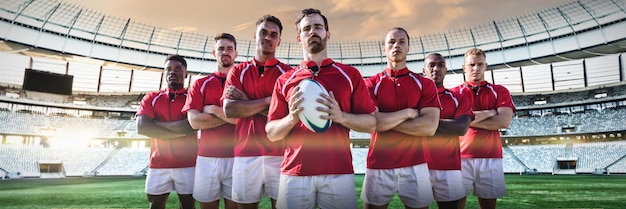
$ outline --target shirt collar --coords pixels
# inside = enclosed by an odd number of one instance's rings
[[[220,77],[226,77],[226,74],[218,71],[216,71],[212,73],[213,76]]]
[[[253,58],[251,62],[253,65],[257,66],[270,67],[274,67],[279,64],[279,62],[276,58],[272,58],[263,62],[256,60],[256,58]]]
[[[437,87],[438,93],[442,93],[446,91],[446,88],[442,86],[441,87]]]
[[[485,79],[485,81],[477,82],[479,83],[471,82],[469,81],[465,83],[466,86],[471,87],[483,87],[489,84],[488,83]]]
[[[409,74],[408,66],[404,68],[398,70],[394,70],[389,68],[385,68],[384,72],[387,76],[396,78],[399,77],[404,76]]]
[[[177,90],[171,89],[169,87],[165,89],[165,92],[168,93],[174,93],[178,95],[182,95],[182,94],[186,93],[186,88],[183,87],[183,88]]]
[[[321,66],[317,66],[317,65],[314,61],[310,60],[305,60],[301,62],[300,67],[303,69],[308,69],[312,74],[317,75],[321,70],[334,64],[334,61],[330,58],[326,58],[321,62]]]

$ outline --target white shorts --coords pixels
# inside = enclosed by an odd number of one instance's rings
[[[436,201],[440,202],[444,202],[455,201],[460,199],[466,196],[466,193],[464,192],[463,179],[461,170],[430,170],[430,178],[433,189],[434,197]]]
[[[427,163],[423,163],[418,165],[393,169],[366,169],[365,179],[363,183],[362,191],[360,196],[364,203],[380,206],[387,204],[391,201],[396,191],[401,200],[406,206],[414,208],[420,208],[429,206],[434,200]]]
[[[195,176],[193,194],[194,199],[200,202],[212,202],[220,199],[221,198],[232,200],[232,171],[234,158],[219,158],[198,156],[196,162]]]
[[[472,189],[474,196],[484,199],[496,199],[505,195],[505,185],[503,168],[502,163],[502,159],[498,158],[469,158],[465,159],[461,159],[464,189],[467,196]]]
[[[355,186],[354,174],[321,175],[311,176],[293,176],[281,174],[280,179],[279,193],[277,201],[277,208],[312,209],[317,207],[327,209],[357,209],[357,204]]]
[[[148,171],[145,184],[145,190],[146,194],[153,195],[160,195],[169,193],[173,191],[177,192],[179,194],[193,194],[194,179],[195,167],[188,167],[186,168],[167,168],[163,169],[157,168],[150,168]]]
[[[255,156],[251,157],[234,157],[234,162],[232,174],[233,179],[232,182],[232,200],[237,203],[247,204],[260,202],[261,199],[264,193],[271,199],[276,199],[278,195],[278,190],[280,175],[280,166],[283,160],[284,156]]]

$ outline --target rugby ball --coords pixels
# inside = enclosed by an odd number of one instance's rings
[[[319,95],[322,93],[329,95],[328,91],[319,83],[312,79],[307,79],[302,80],[298,85],[297,89],[302,92],[301,97],[303,100],[298,107],[300,107],[303,109],[298,115],[300,120],[303,125],[311,131],[317,133],[322,133],[326,131],[330,126],[332,121],[327,119],[320,118],[320,116],[325,115],[326,116],[330,114],[317,110],[317,107],[329,108],[327,106],[321,103],[317,102],[317,98],[323,98]]]

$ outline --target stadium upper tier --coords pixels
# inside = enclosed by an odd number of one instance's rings
[[[420,67],[425,55],[436,52],[448,57],[448,66],[452,69],[460,69],[463,54],[468,48],[476,47],[486,50],[490,65],[504,67],[527,65],[534,62],[545,63],[604,54],[622,52],[626,41],[626,12],[624,0],[578,0],[525,15],[497,21],[462,29],[452,29],[446,32],[411,36],[409,62],[414,62]],[[160,68],[166,55],[174,53],[189,57],[189,70],[200,72],[212,72],[216,64],[211,54],[213,36],[179,31],[137,22],[127,18],[112,17],[99,11],[95,11],[58,0],[2,0],[0,11],[0,36],[4,39],[61,52],[134,65]],[[356,41],[352,42],[330,42],[328,48],[329,56],[343,63],[355,65],[367,76],[380,71],[386,60],[378,41]],[[284,41],[277,50],[277,59],[292,65],[298,64],[302,57],[301,46],[293,41]],[[254,40],[238,39],[239,61],[247,60],[254,56]]]
[[[2,0],[0,7],[0,38],[5,39],[0,49],[17,55],[1,54],[0,58],[10,62],[0,67],[0,83],[21,86],[23,80],[24,68],[29,68],[74,76],[74,91],[85,92],[144,92],[157,90],[163,87],[161,66],[166,55],[176,53],[187,57],[189,71],[194,73],[189,77],[188,84],[217,68],[211,52],[214,36],[178,31],[111,16],[58,0]],[[477,47],[487,51],[487,59],[491,70],[484,76],[490,82],[504,85],[512,92],[540,92],[590,87],[624,81],[626,76],[626,57],[621,55],[626,49],[626,17],[625,0],[578,0],[525,15],[466,28],[431,34],[411,36],[410,53],[407,58],[410,69],[419,72],[423,65],[424,55],[436,52],[446,56],[449,73],[444,84],[447,88],[457,85],[465,80],[463,73],[458,73],[463,61],[463,54],[468,48]],[[366,78],[384,69],[386,60],[379,41],[331,42],[328,46],[328,55],[334,59],[357,67]],[[277,50],[277,56],[281,61],[295,66],[301,59],[301,46],[295,42],[283,41]],[[239,62],[251,59],[255,52],[254,40],[240,39],[238,40]]]

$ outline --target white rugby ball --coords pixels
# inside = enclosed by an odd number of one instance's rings
[[[320,118],[320,116],[325,115],[326,116],[330,114],[317,110],[317,107],[329,108],[327,106],[316,101],[319,98],[321,98],[320,93],[328,94],[328,92],[321,84],[314,80],[308,78],[301,81],[297,86],[298,90],[302,92],[301,97],[303,100],[298,107],[302,107],[303,109],[298,115],[301,122],[306,127],[312,132],[321,133],[325,132],[330,126],[332,121],[327,119]]]

